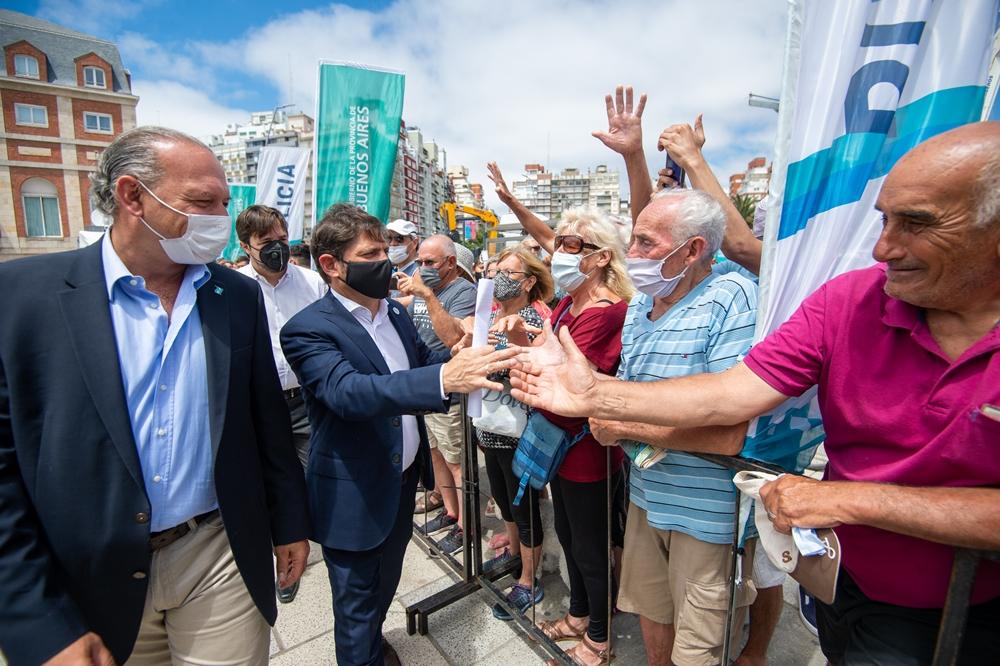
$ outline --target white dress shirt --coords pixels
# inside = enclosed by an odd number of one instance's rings
[[[355,318],[362,326],[377,346],[391,373],[412,369],[400,336],[388,316],[388,300],[382,299],[379,303],[379,309],[373,318],[367,307],[355,302],[331,289],[332,294]],[[414,462],[419,446],[419,434],[416,417],[412,415],[401,415],[401,423],[403,438],[402,470],[406,470]]]
[[[307,306],[325,296],[328,286],[316,272],[289,263],[286,272],[275,286],[256,271],[251,263],[239,269],[239,272],[257,281],[262,290],[271,339],[272,350],[278,374],[283,390],[299,387],[298,380],[285,359],[280,343],[279,334],[281,329],[288,320]]]

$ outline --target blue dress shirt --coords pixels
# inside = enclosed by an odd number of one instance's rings
[[[218,507],[213,474],[213,453],[210,435],[206,355],[201,323],[196,301],[196,290],[208,281],[210,274],[205,265],[194,265],[187,268],[169,318],[158,297],[146,289],[144,279],[131,274],[113,248],[108,233],[102,240],[102,258],[125,396],[147,495],[151,506],[150,531],[155,532],[165,530]]]

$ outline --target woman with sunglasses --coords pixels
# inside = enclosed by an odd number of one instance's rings
[[[512,504],[518,489],[518,478],[513,474],[512,463],[519,438],[497,434],[477,428],[477,433],[483,452],[492,494],[505,525],[509,546],[498,556],[484,563],[484,572],[495,569],[515,557],[521,558],[521,575],[506,597],[507,601],[522,613],[543,598],[543,589],[534,578],[541,556],[543,535],[537,491],[529,488],[519,505]],[[496,263],[488,266],[486,277],[493,279],[495,307],[491,315],[491,323],[509,317],[520,319],[533,329],[542,328],[543,316],[535,305],[551,298],[553,290],[551,277],[545,265],[532,253],[522,248],[502,251]],[[490,342],[499,348],[507,346],[507,336],[501,332],[491,334]],[[498,604],[492,609],[496,618],[507,621],[513,618]],[[492,376],[493,381],[505,381],[509,373],[505,371]]]
[[[552,255],[552,274],[556,285],[568,294],[554,307],[550,320],[554,331],[566,326],[575,342],[597,371],[614,376],[621,352],[621,333],[629,299],[635,294],[625,266],[625,247],[618,229],[600,211],[578,208],[565,210],[554,232],[510,193],[497,166],[487,165],[501,201],[510,207],[527,231]],[[539,625],[552,640],[580,640],[567,654],[578,664],[600,664],[609,661],[608,516],[607,493],[623,500],[622,449],[601,447],[589,433],[570,449],[551,484],[556,532],[565,555],[570,583],[570,606],[565,617]],[[512,344],[529,345],[523,321],[508,316],[493,327],[507,334]],[[563,417],[542,411],[545,418],[574,437],[588,424],[586,419]],[[623,526],[613,521],[613,543],[622,546]],[[611,457],[608,471],[608,450]]]

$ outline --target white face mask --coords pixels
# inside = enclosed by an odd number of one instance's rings
[[[388,251],[388,257],[393,264],[398,266],[408,257],[408,251],[405,246],[399,245],[401,246],[389,246]]]
[[[150,231],[159,237],[162,248],[168,257],[175,263],[195,265],[211,263],[218,257],[226,246],[230,235],[231,221],[229,215],[207,215],[186,213],[175,208],[164,202],[145,185],[141,181],[137,181],[154,199],[167,208],[187,218],[188,222],[185,233],[177,238],[167,238],[150,226],[142,217],[138,218]]]
[[[557,250],[552,256],[551,271],[556,286],[568,293],[573,292],[586,280],[590,273],[583,274],[579,269],[582,259],[590,256],[596,252],[585,255],[579,254],[570,254]]]
[[[679,274],[669,278],[662,277],[662,267],[667,260],[687,244],[689,238],[662,259],[626,258],[628,272],[637,290],[653,298],[660,298],[668,296],[673,292],[686,273],[687,266]]]

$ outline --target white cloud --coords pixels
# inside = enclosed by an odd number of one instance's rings
[[[152,5],[159,4],[163,0],[130,0],[126,3],[119,0],[41,0],[36,13],[38,17],[95,36],[110,37],[108,33],[127,20],[139,15],[142,11]]]
[[[260,78],[261,84],[281,91],[276,103],[294,102],[310,114],[314,106],[316,65],[319,59],[358,62],[400,70],[407,74],[404,118],[447,149],[449,164],[467,164],[473,180],[488,184],[484,163],[496,159],[509,179],[518,175],[526,162],[541,162],[554,169],[572,166],[587,168],[602,163],[623,171],[621,161],[589,134],[606,126],[603,96],[619,83],[630,83],[650,96],[644,117],[645,141],[651,171],[663,163],[654,147],[660,129],[704,112],[708,141],[706,152],[722,181],[756,155],[771,153],[776,116],[773,112],[746,106],[748,92],[778,96],[784,40],[784,3],[768,3],[615,2],[607,1],[542,3],[517,0],[500,5],[449,0],[437,3],[398,0],[377,13],[338,5],[289,14],[248,31],[245,38],[224,44],[200,44],[186,50],[174,69],[178,75],[185,67],[220,63]],[[191,131],[225,110],[186,109],[179,99],[162,99],[176,110],[177,127]],[[172,52],[150,50],[149,58],[176,57]]]
[[[222,133],[227,124],[246,121],[250,114],[250,110],[227,107],[219,104],[204,92],[174,81],[153,80],[133,81],[133,92],[141,98],[137,107],[137,124],[142,125],[160,125],[181,130],[200,138]]]

